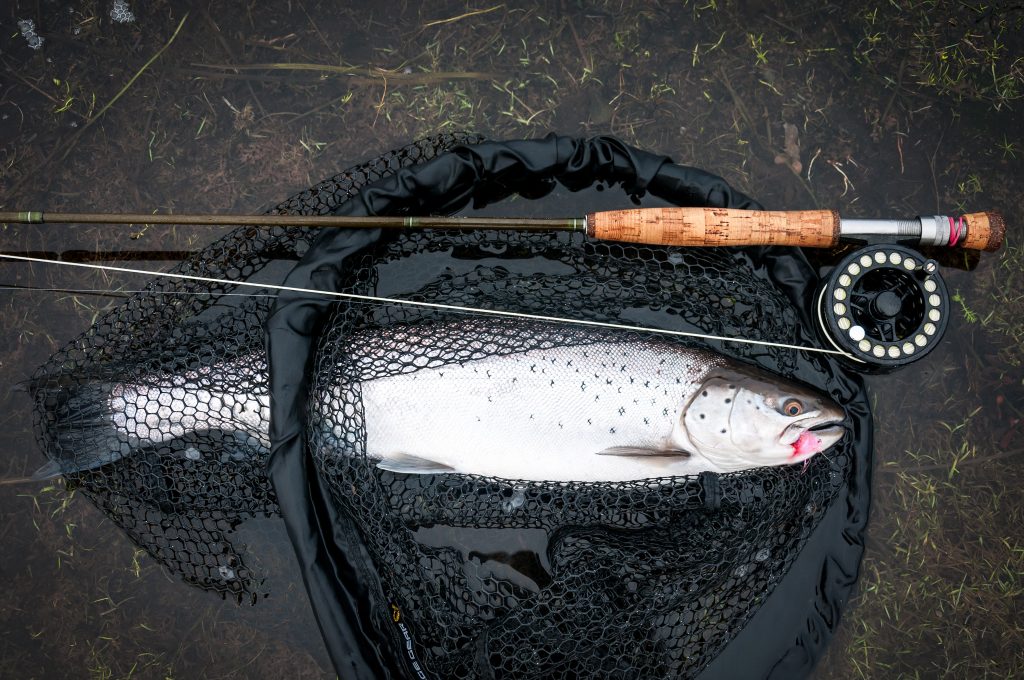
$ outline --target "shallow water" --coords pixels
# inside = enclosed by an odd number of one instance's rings
[[[599,4],[584,10],[553,2],[515,8],[436,3],[424,7],[388,2],[339,10],[334,3],[300,0],[285,4],[132,3],[134,23],[113,23],[107,3],[7,3],[1,11],[0,209],[256,212],[348,165],[440,130],[468,129],[501,140],[545,134],[615,134],[630,143],[715,172],[772,208],[833,207],[850,216],[893,216],[999,209],[1008,217],[1008,245],[998,254],[942,256],[948,287],[957,297],[947,338],[936,352],[901,372],[869,378],[876,423],[873,509],[859,591],[816,675],[823,678],[910,675],[965,677],[1024,674],[1024,632],[1020,629],[1024,558],[1019,529],[1024,511],[1021,341],[1024,335],[1019,213],[1024,143],[1019,99],[1024,90],[1020,8],[938,8],[927,2],[839,7],[775,2]],[[0,485],[1,578],[8,594],[0,608],[0,663],[10,677],[276,677],[321,677],[332,673],[281,525],[271,520],[243,524],[241,539],[268,576],[267,597],[242,608],[169,579],[90,503],[46,484]],[[0,285],[61,290],[0,290],[0,385],[14,386],[120,298],[62,290],[137,290],[143,278],[0,262]],[[207,228],[52,227],[9,227],[0,234],[0,250],[48,253],[129,253],[123,266],[164,267],[223,232]],[[8,479],[29,473],[41,463],[26,394],[13,390],[0,396],[0,470]],[[521,551],[483,546],[476,558],[505,574],[542,587],[544,561],[527,559],[529,540]],[[501,206],[510,213],[576,214],[593,205],[512,201]],[[216,67],[287,62],[356,66],[350,73]],[[33,18],[43,47],[32,51],[16,22]],[[169,40],[184,17],[175,41],[118,97],[119,91]],[[405,269],[390,280],[396,290],[416,284]],[[602,199],[627,208],[625,197],[613,189]]]

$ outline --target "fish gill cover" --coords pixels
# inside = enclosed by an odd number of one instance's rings
[[[51,462],[45,473],[62,473],[153,557],[193,586],[255,602],[266,590],[231,537],[238,524],[258,514],[284,516],[326,645],[342,678],[798,677],[807,674],[831,634],[858,571],[869,493],[870,415],[861,383],[828,358],[781,348],[496,319],[435,308],[345,301],[295,291],[272,297],[229,297],[235,286],[163,278],[97,323],[38,370],[33,381],[40,441]],[[231,281],[279,282],[273,261],[301,260],[286,277],[290,286],[747,338],[806,346],[815,344],[804,310],[818,280],[797,249],[681,249],[592,242],[571,233],[325,231],[248,227],[237,229],[178,266],[175,272]],[[535,199],[561,184],[571,190],[619,183],[638,201],[646,192],[675,204],[758,208],[717,177],[629,147],[612,138],[488,142],[468,135],[443,135],[407,146],[334,176],[270,210],[298,214],[442,214],[519,195]],[[768,371],[844,408],[846,434],[836,445],[799,463],[725,472],[693,451],[657,450],[643,473],[602,480],[600,470],[554,475],[561,446],[545,448],[561,429],[609,443],[610,458],[638,453],[615,439],[618,411],[679,419],[668,405],[688,397],[706,376],[708,350],[731,371]],[[473,442],[506,432],[542,432],[506,448],[508,476],[475,466]],[[572,409],[554,383],[577,376],[593,411]],[[389,447],[421,445],[428,453],[385,462]],[[429,443],[444,440],[444,426],[463,447],[434,453]],[[674,362],[674,372],[650,367],[658,355]],[[498,397],[498,405],[477,412],[470,404]],[[505,426],[473,421],[506,414]]]

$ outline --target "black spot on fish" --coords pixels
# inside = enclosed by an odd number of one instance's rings
[[[702,392],[702,396],[705,397],[709,396],[708,395],[708,393],[706,390]]]
[[[726,432],[726,429],[722,429],[721,432],[723,434],[727,433]]]
[[[668,416],[669,414],[668,410],[667,408],[663,408],[662,415],[664,416]]]
[[[613,427],[611,427],[609,431],[611,435],[616,433],[616,429]]]
[[[702,413],[698,415],[700,419],[705,419],[705,414]]]
[[[731,398],[726,398],[725,401],[726,405],[727,404],[731,403]]]
[[[592,419],[587,418],[588,425],[592,425]]]
[[[620,407],[620,408],[618,411],[620,416],[625,414],[625,410],[624,407]]]
[[[731,384],[729,385],[729,389],[736,389],[735,385]]]

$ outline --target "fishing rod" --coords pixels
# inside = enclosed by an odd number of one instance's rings
[[[836,246],[840,241],[868,243],[831,271],[820,288],[812,310],[820,334],[832,349],[780,346],[837,354],[860,366],[895,368],[918,360],[933,350],[942,338],[949,316],[949,299],[936,262],[904,247],[920,245],[994,251],[1001,247],[1005,234],[1005,219],[997,212],[979,212],[956,217],[939,215],[902,219],[841,218],[836,211],[754,211],[719,208],[667,208],[627,209],[588,213],[584,218],[553,218],[407,216],[197,215],[82,213],[0,212],[0,222],[33,224],[60,223],[168,224],[332,227],[351,228],[561,231],[580,232],[597,239],[665,246],[728,246],[781,245],[824,248]],[[572,320],[439,305],[425,305],[457,311],[531,317],[539,320],[580,323]],[[398,304],[421,304],[403,300],[339,294],[352,300]],[[0,258],[66,264],[51,259],[0,253]],[[165,276],[228,284],[253,285],[242,282],[169,274]],[[92,265],[95,269],[156,275],[150,271]],[[678,332],[683,335],[722,340],[726,338]],[[734,342],[751,342],[731,337]]]
[[[580,232],[594,239],[667,246],[735,246],[780,245],[822,248],[834,247],[842,241],[865,242],[898,242],[902,244],[955,247],[974,250],[994,251],[1001,247],[1005,234],[1005,221],[1000,213],[992,211],[955,216],[938,215],[891,219],[843,218],[834,210],[760,211],[717,208],[665,207],[615,210],[588,213],[585,217],[556,218],[408,216],[309,216],[272,214],[256,215],[103,213],[66,213],[35,211],[0,212],[0,222],[11,224],[67,223],[288,226],[340,228],[555,231]]]

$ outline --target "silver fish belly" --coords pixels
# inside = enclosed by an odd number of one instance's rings
[[[428,368],[365,382],[361,386],[367,432],[366,453],[398,471],[450,471],[505,478],[559,481],[613,481],[688,474],[700,467],[692,455],[674,455],[670,437],[681,410],[709,370],[723,362],[713,354],[637,342],[605,342],[486,357],[457,365]],[[651,451],[649,456],[596,455],[619,448]],[[435,467],[404,463],[409,459],[434,462]]]
[[[458,360],[441,360],[446,338],[462,337],[458,322],[415,327],[394,337],[377,336],[374,342],[356,339],[355,365],[366,431],[366,453],[384,469],[407,474],[455,473],[539,481],[623,481],[694,474],[704,471],[726,472],[803,462],[837,442],[845,434],[843,410],[824,395],[766,372],[734,363],[715,353],[685,348],[670,342],[604,334],[591,342],[582,334],[562,338],[548,347],[501,352],[501,342],[483,342],[463,348]],[[516,330],[525,338],[546,338],[544,328],[524,323]]]

